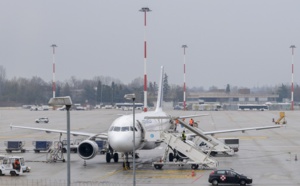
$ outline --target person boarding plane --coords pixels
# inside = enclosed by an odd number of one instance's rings
[[[159,139],[155,141],[150,141],[145,138],[145,134],[150,131],[164,131],[169,130],[173,122],[172,123],[173,118],[163,111],[162,107],[163,93],[163,80],[164,68],[161,66],[161,70],[159,86],[156,109],[153,111],[143,112],[135,114],[136,127],[133,129],[133,118],[132,114],[126,115],[121,116],[113,121],[107,133],[91,133],[76,131],[70,131],[70,134],[77,136],[83,136],[88,137],[78,145],[78,155],[84,160],[88,160],[94,158],[98,152],[98,146],[96,142],[95,143],[96,138],[100,139],[107,140],[108,144],[108,149],[106,153],[106,162],[109,163],[113,159],[115,163],[119,161],[119,153],[125,154],[125,162],[123,162],[123,166],[129,167],[129,155],[133,155],[133,141],[135,141],[135,150],[148,150],[153,149],[159,146],[163,141]],[[11,128],[29,129],[31,130],[44,131],[47,133],[56,133],[65,134],[68,132],[65,130],[61,130],[40,128],[21,126],[10,125]],[[176,119],[180,119],[196,117],[207,115],[208,114],[199,114],[195,115],[181,116],[175,118]],[[277,128],[280,126],[267,126],[258,128],[261,129]],[[253,128],[239,129],[240,131],[251,130],[258,130],[254,126]],[[135,140],[133,140],[133,130],[135,130]],[[225,132],[231,132],[233,131],[227,130]],[[214,131],[215,134],[219,131]],[[234,129],[233,132],[238,130]]]

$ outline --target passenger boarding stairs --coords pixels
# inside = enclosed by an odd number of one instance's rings
[[[187,135],[193,137],[193,142],[196,148],[200,149],[204,152],[206,153],[211,152],[212,156],[213,155],[219,152],[219,153],[223,153],[229,155],[233,155],[235,151],[216,138],[212,137],[214,136],[204,134],[204,132],[200,129],[196,127],[191,126],[179,120],[180,124],[181,124],[186,128],[194,134]],[[198,145],[203,144],[202,147]]]
[[[198,168],[199,165],[204,168],[213,168],[217,167],[218,163],[216,160],[212,159],[209,155],[209,153],[206,154],[199,149],[198,149],[192,144],[188,143],[188,141],[184,142],[178,134],[170,133],[166,132],[162,132],[161,135],[165,142],[168,146],[165,151],[162,164],[166,164],[166,160],[167,155],[171,148],[174,151],[172,152],[177,151],[184,155],[186,157],[186,161],[180,162],[173,162],[176,164],[191,164],[193,169],[193,165],[194,166],[196,166],[194,168]],[[169,158],[170,160],[170,156],[169,154]],[[169,163],[167,163],[167,164],[171,164]]]
[[[231,148],[227,145],[222,142],[216,138],[212,136],[209,136],[209,141],[207,141],[201,137],[196,135],[192,137],[192,141],[194,142],[195,147],[199,148],[200,149],[204,152],[207,153],[210,151],[211,151],[211,155],[216,155],[214,154],[220,153],[232,156],[233,154],[234,156],[234,149]],[[195,129],[195,130],[203,132],[198,128]]]

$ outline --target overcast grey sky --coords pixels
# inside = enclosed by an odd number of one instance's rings
[[[227,83],[232,86],[247,87],[270,85],[271,86],[291,82],[291,65],[292,61],[290,45],[300,46],[300,0],[162,0],[86,0],[0,0],[0,22],[1,26],[0,35],[0,63],[6,70],[7,78],[20,77],[30,78],[34,76],[40,77],[47,82],[52,82],[52,50],[50,45],[54,43],[58,46],[56,53],[56,79],[60,81],[68,80],[72,76],[82,79],[91,79],[96,76],[109,76],[120,79],[123,83],[127,84],[137,77],[143,77],[144,56],[143,51],[144,34],[143,15],[139,10],[143,7],[148,7],[153,11],[147,14],[147,34],[148,52],[147,61],[148,81],[159,81],[160,66],[165,66],[165,71],[168,75],[170,84],[183,85],[183,44],[189,45],[186,52],[186,83],[188,87],[201,86],[208,88],[213,85],[224,89]],[[295,51],[294,83],[299,85],[300,77],[299,52],[297,47]]]

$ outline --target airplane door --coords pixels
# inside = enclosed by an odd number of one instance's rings
[[[143,142],[145,139],[145,129],[141,123],[139,123],[141,122],[137,120],[138,127],[141,131],[141,141]]]

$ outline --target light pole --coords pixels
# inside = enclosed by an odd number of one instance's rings
[[[103,88],[103,84],[101,82],[101,91],[100,95],[101,93],[100,98],[100,108],[102,105],[102,94]]]
[[[139,11],[144,13],[144,112],[147,112],[148,108],[147,103],[147,72],[146,68],[147,56],[147,47],[146,34],[147,16],[146,16],[148,11],[149,12],[151,11],[148,7],[144,7],[139,10]]]
[[[291,110],[294,110],[294,77],[293,79],[294,73],[294,48],[296,48],[295,45],[291,45],[290,47],[292,50],[292,78],[291,82],[292,80],[291,85]]]
[[[55,80],[55,47],[57,47],[57,45],[53,44],[51,46],[53,49],[53,79],[52,86],[53,94],[53,98],[55,98],[56,87]]]
[[[127,94],[123,97],[126,99],[134,101],[133,102],[133,186],[137,185],[136,184],[136,178],[135,163],[135,94]]]
[[[97,106],[97,89],[99,88],[95,87],[94,86],[95,94],[95,106]]]
[[[66,106],[67,114],[67,186],[69,186],[71,185],[70,182],[71,179],[69,178],[71,177],[70,170],[70,109],[72,105],[72,101],[69,95],[65,97],[61,97],[51,98],[48,103],[49,105],[54,106],[60,105],[64,105]]]
[[[183,102],[184,110],[186,110],[186,78],[185,74],[186,70],[186,61],[185,57],[187,45],[182,45],[182,47],[184,50],[183,63],[184,67],[183,65],[184,69],[183,67],[184,71],[184,78],[183,93]]]

